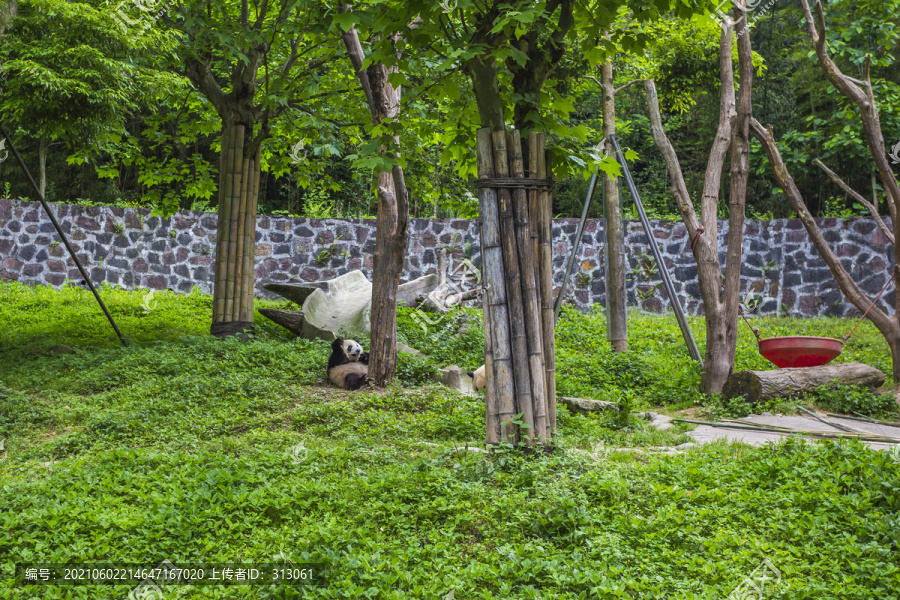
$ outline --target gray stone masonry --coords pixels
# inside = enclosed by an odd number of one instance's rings
[[[169,289],[186,293],[196,286],[205,293],[212,292],[217,214],[183,210],[169,218],[150,216],[149,210],[113,207],[85,207],[55,204],[51,207],[95,284],[105,282],[125,288]],[[804,317],[821,315],[852,316],[859,312],[845,301],[823,260],[810,242],[801,222],[793,218],[746,222],[743,249],[742,298],[761,315],[777,314]],[[372,219],[317,219],[258,216],[256,240],[256,288],[258,297],[274,297],[261,286],[267,282],[306,282],[329,279],[358,268],[371,278],[376,222]],[[0,199],[0,278],[57,287],[69,279],[80,283],[81,277],[39,203]],[[887,282],[893,248],[871,218],[839,219],[827,218],[817,220],[825,237],[862,289],[874,297]],[[435,271],[440,248],[452,249],[456,265],[464,256],[480,267],[480,247],[477,221],[445,219],[412,219],[410,227],[410,241],[404,267],[404,282]],[[626,223],[627,289],[629,305],[654,314],[669,309],[669,301],[639,221]],[[604,220],[588,220],[566,295],[580,310],[605,301]],[[673,277],[676,291],[689,314],[703,314],[696,269],[683,223],[652,221],[655,240]],[[553,223],[553,256],[556,288],[561,284],[567,255],[574,242],[578,219],[556,219]],[[893,315],[894,293],[892,286],[879,305]],[[718,223],[722,262],[728,222]]]

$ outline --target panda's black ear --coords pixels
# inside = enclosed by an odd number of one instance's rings
[[[468,371],[466,372],[469,377],[474,379],[474,374],[476,374],[472,371]]]

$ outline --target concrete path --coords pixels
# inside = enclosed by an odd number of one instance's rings
[[[724,438],[733,441],[739,441],[753,445],[762,445],[769,442],[776,442],[788,434],[784,434],[715,427],[700,425],[695,430],[685,434],[695,439],[699,443],[706,443],[717,439]],[[808,416],[751,415],[742,419],[750,422],[813,431],[834,432],[841,433],[838,429],[824,424]],[[900,427],[889,426],[827,416],[820,414],[825,419],[850,427],[872,433],[892,436],[900,438]],[[866,442],[872,449],[890,449],[895,445],[873,442]]]

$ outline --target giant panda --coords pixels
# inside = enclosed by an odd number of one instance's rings
[[[473,372],[468,370],[467,374],[473,379],[473,387],[475,391],[480,391],[484,389],[486,384],[486,374],[485,365],[483,365]]]
[[[328,376],[332,383],[343,389],[356,390],[363,386],[368,380],[368,372],[369,354],[364,352],[360,344],[353,340],[338,338],[331,343],[332,351],[328,364]]]

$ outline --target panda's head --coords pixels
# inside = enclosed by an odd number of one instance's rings
[[[357,362],[363,353],[362,346],[354,340],[348,339],[345,340],[339,339],[335,341],[338,342],[344,354],[350,362]]]
[[[486,376],[485,365],[483,365],[473,372],[468,370],[467,374],[473,379],[473,387],[475,391],[480,391],[484,389],[486,384]]]

